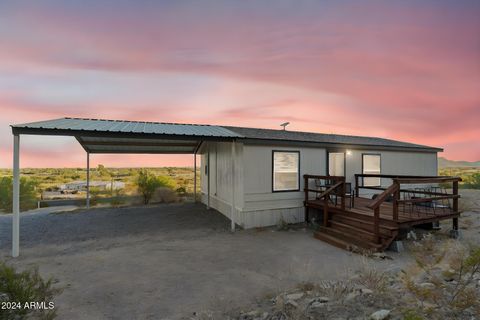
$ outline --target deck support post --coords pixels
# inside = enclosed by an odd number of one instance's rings
[[[20,239],[19,241],[20,233],[20,167],[19,163],[20,159],[20,137],[18,134],[14,134],[13,149],[13,197],[12,232],[12,257],[18,257],[19,255]]]
[[[453,208],[452,208],[454,213],[458,213],[458,181],[453,181],[452,192],[453,190],[453,195],[455,196],[453,199]],[[458,237],[458,218],[453,218],[452,221],[452,231],[451,233],[455,239],[456,238]]]
[[[380,243],[380,239],[379,224],[380,208],[378,207],[377,206],[374,210],[374,231],[375,239],[377,243]]]
[[[86,183],[86,207],[87,209],[90,208],[90,154],[91,153],[87,152],[87,164]]]
[[[195,150],[194,155],[194,160],[193,158],[194,164],[194,183],[193,191],[194,197],[194,203],[198,202],[197,201],[197,155]]]
[[[395,180],[396,190],[393,195],[393,221],[397,222],[398,220],[398,200],[400,200],[400,185]]]
[[[355,197],[359,197],[359,178],[357,174],[355,176]]]
[[[236,145],[235,141],[232,141],[231,151],[232,163],[231,167],[232,183],[232,191],[231,202],[232,200],[231,209],[231,231],[235,233],[235,171]]]
[[[345,178],[343,178],[343,182],[341,188],[342,191],[341,206],[342,211],[345,211],[345,203],[346,189]]]
[[[324,203],[323,220],[323,225],[324,227],[328,227],[328,219],[329,221],[328,212],[328,198],[326,195],[324,198]]]

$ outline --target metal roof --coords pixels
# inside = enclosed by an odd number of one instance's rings
[[[263,129],[242,127],[152,122],[71,118],[57,119],[16,125],[12,125],[13,134],[60,135],[75,136],[86,151],[93,153],[192,153],[199,148],[202,141],[228,141],[237,140],[251,143],[278,144],[308,146],[322,146],[364,148],[373,147],[377,149],[394,150],[409,150],[429,152],[436,152],[443,151],[443,149],[399,141],[373,137],[354,136],[281,130]]]
[[[12,126],[13,133],[24,134],[51,135],[61,135],[74,136],[86,151],[92,153],[128,153],[193,154],[204,140],[230,141],[234,138],[240,138],[240,135],[220,126],[187,124],[114,120],[71,118],[58,119],[22,124]]]
[[[72,118],[62,118],[58,119],[15,125],[12,125],[13,130],[32,129],[71,131],[99,132],[112,133],[146,134],[161,135],[187,136],[212,137],[221,137],[230,138],[239,137],[241,136],[221,126],[208,125],[186,124],[167,123],[139,121],[111,120],[94,119]]]
[[[345,135],[318,133],[295,131],[284,130],[262,129],[242,127],[224,126],[224,127],[240,135],[245,139],[249,139],[263,141],[288,141],[293,142],[315,144],[334,145],[363,146],[367,147],[369,146],[396,149],[414,149],[433,152],[440,152],[444,149],[422,145],[399,141],[375,137]]]

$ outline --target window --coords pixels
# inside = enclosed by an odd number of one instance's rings
[[[344,176],[345,172],[345,153],[337,152],[329,152],[328,155],[328,172],[330,176]]]
[[[299,167],[300,153],[297,151],[273,151],[273,192],[288,191],[297,191],[300,189],[299,182],[299,173],[300,175]]]
[[[362,165],[363,169],[363,174],[381,174],[381,156],[377,154],[363,154],[363,161]],[[381,186],[381,178],[373,177],[363,177],[363,186]]]

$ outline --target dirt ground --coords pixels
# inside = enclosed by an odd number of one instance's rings
[[[37,265],[43,276],[55,278],[64,290],[55,301],[60,319],[179,319],[207,309],[230,308],[249,304],[273,292],[279,292],[300,282],[341,279],[365,263],[364,258],[336,248],[313,238],[311,231],[302,228],[286,231],[271,229],[237,231],[233,235],[229,230],[230,223],[224,216],[213,210],[207,211],[203,205],[185,204],[174,204],[145,207],[115,209],[111,208],[80,210],[64,213],[43,213],[21,215],[21,256],[16,259],[10,258],[11,215],[0,216],[0,258],[21,269]],[[399,269],[409,260],[408,255],[391,253],[394,260],[371,260],[379,269]]]

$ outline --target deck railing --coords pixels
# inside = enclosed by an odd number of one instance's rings
[[[341,176],[332,176],[310,175],[304,175],[305,211],[305,221],[309,222],[309,212],[308,203],[311,193],[315,194],[315,200],[323,200],[323,226],[328,226],[329,215],[328,208],[329,207],[328,202],[332,195],[339,196],[341,197],[341,206],[342,210],[345,210],[345,193],[346,195],[345,177]],[[314,188],[310,187],[313,183]]]
[[[452,200],[452,213],[458,213],[458,200],[460,196],[458,193],[458,184],[462,179],[458,177],[448,177],[444,176],[438,177],[404,176],[397,175],[365,174],[355,174],[355,180],[356,196],[358,197],[360,188],[375,190],[383,190],[367,207],[373,210],[374,214],[374,218],[373,231],[378,241],[380,241],[379,227],[380,221],[380,206],[390,198],[392,203],[392,220],[397,222],[399,219],[399,206],[403,204],[404,212],[407,205],[413,207],[421,205],[427,208],[432,208],[431,212],[435,215],[435,208],[437,201]],[[427,189],[423,190],[402,189],[402,185],[424,185],[441,184],[452,183],[452,193],[440,192],[432,191]],[[388,188],[365,186],[359,184],[359,179],[364,177],[381,178],[387,178],[392,180],[392,184]],[[405,197],[405,193],[411,193],[421,195],[425,195],[428,197]],[[458,218],[453,218],[453,229],[458,230]],[[401,199],[401,193],[404,193],[403,199]]]

